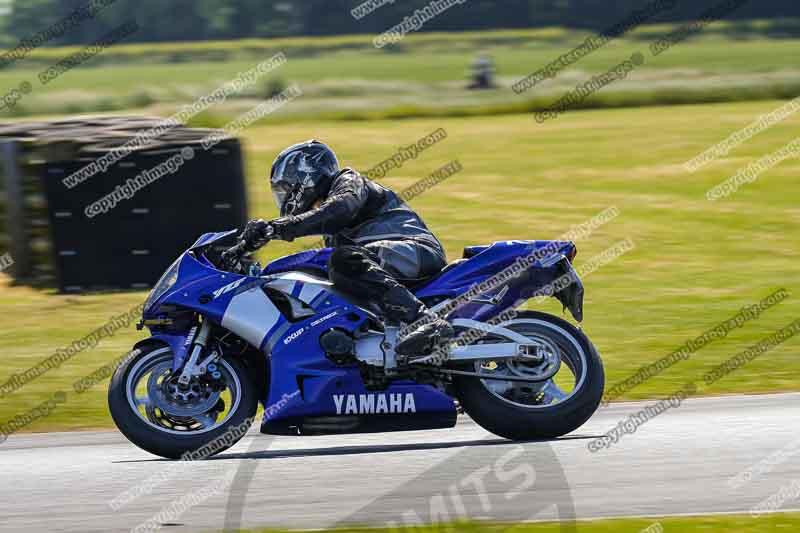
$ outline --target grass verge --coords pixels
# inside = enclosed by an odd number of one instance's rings
[[[757,518],[745,515],[727,515],[682,517],[588,520],[576,522],[574,532],[579,533],[661,533],[671,531],[713,533],[744,532],[751,533],[762,533],[778,531],[797,531],[800,527],[800,513],[771,514]],[[345,528],[327,531],[339,533],[395,533],[399,531],[418,533],[444,533],[562,533],[564,525],[557,523],[494,524],[474,522],[388,529],[372,528]],[[246,531],[241,533],[279,533],[279,530],[267,529]]]
[[[604,358],[609,387],[700,334],[783,286],[791,293],[785,301],[626,394],[621,399],[651,398],[670,394],[753,343],[800,317],[800,287],[796,269],[800,259],[800,211],[797,207],[799,160],[788,159],[727,199],[707,202],[705,192],[759,157],[778,149],[795,138],[800,116],[793,116],[764,132],[692,175],[686,172],[682,164],[762,115],[776,109],[782,101],[754,102],[570,112],[555,121],[537,125],[530,115],[385,121],[297,123],[254,127],[244,133],[251,216],[267,218],[276,215],[264,176],[273,157],[285,146],[303,139],[317,137],[333,145],[343,163],[364,171],[438,128],[446,129],[448,137],[379,181],[395,189],[406,188],[449,161],[459,159],[464,170],[411,201],[443,241],[452,261],[460,256],[463,246],[507,239],[554,239],[610,206],[617,206],[621,215],[578,243],[577,266],[628,237],[637,247],[586,277],[585,330]],[[70,296],[24,287],[11,287],[5,277],[0,292],[0,383],[145,300],[146,293]],[[57,390],[68,390],[68,400],[49,416],[29,426],[28,430],[42,431],[110,427],[103,382],[81,396],[70,392],[72,382],[125,353],[144,334],[129,327],[0,400],[0,424],[41,402]],[[792,339],[714,384],[707,394],[756,393],[798,390],[798,340]],[[293,243],[274,243],[262,252],[262,259],[281,256],[311,243],[311,238]],[[551,300],[538,309],[561,315],[561,308]]]

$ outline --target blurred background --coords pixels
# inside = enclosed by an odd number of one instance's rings
[[[336,149],[340,161],[401,192],[455,161],[463,169],[410,198],[455,260],[464,246],[510,239],[556,239],[610,207],[620,214],[578,241],[577,267],[628,238],[634,248],[586,273],[585,329],[605,359],[609,387],[782,287],[792,296],[622,398],[664,396],[796,318],[800,233],[797,150],[723,198],[708,200],[709,190],[796,139],[800,119],[791,103],[800,93],[800,4],[792,1],[474,0],[397,1],[177,0],[0,0],[0,162],[0,353],[0,384],[142,303],[156,278],[199,233],[240,227],[247,219],[276,216],[266,178],[270,163],[282,148],[307,138],[319,138]],[[0,401],[0,423],[125,353],[141,335],[132,322]],[[715,384],[706,394],[749,393],[798,389],[797,341],[790,341]],[[35,431],[112,427],[105,407],[105,386],[99,384],[28,428]],[[141,173],[183,152],[191,146],[194,158],[126,198],[119,193],[108,211],[89,218],[86,209]],[[70,187],[65,180],[179,113],[181,119],[103,170]],[[695,170],[685,163],[778,109],[780,114]],[[594,78],[607,81],[546,121],[539,114]],[[572,56],[531,87],[515,85],[588,41],[603,45]],[[317,238],[272,244],[260,253],[265,261],[315,245]],[[409,147],[442,128],[447,135],[408,158]],[[561,314],[555,301],[528,305]],[[401,24],[393,43],[379,37]],[[274,57],[284,58],[261,72],[256,67]],[[211,149],[203,144],[210,134],[220,139]],[[622,64],[626,75],[608,79]]]

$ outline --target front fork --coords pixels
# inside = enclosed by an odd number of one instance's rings
[[[190,349],[190,354],[189,358],[184,365],[177,382],[182,385],[188,385],[194,377],[198,377],[206,372],[210,364],[220,355],[214,350],[203,359],[200,359],[207,346],[211,331],[211,322],[208,320],[204,320],[199,327],[195,326],[189,332],[184,343],[184,355],[186,349]],[[175,362],[175,371],[180,367],[180,363],[177,359]]]

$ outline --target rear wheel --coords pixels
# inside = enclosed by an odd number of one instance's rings
[[[485,359],[459,368],[498,378],[507,377],[539,379],[536,383],[500,380],[454,375],[454,386],[460,403],[473,420],[492,433],[513,440],[531,440],[558,437],[574,431],[588,420],[599,406],[604,388],[604,372],[600,358],[594,346],[582,332],[566,321],[548,314],[530,311],[519,313],[515,319],[498,325],[519,333],[542,347],[540,359],[535,362],[528,360],[500,360]],[[481,343],[508,342],[504,339],[486,336]]]
[[[117,369],[110,383],[108,400],[112,418],[119,429],[132,443],[149,452],[167,458],[177,459],[187,453],[198,452],[204,457],[216,454],[230,447],[244,436],[257,410],[258,398],[257,389],[249,377],[245,366],[236,359],[220,358],[206,375],[194,379],[185,387],[177,383],[177,375],[172,372],[173,355],[170,348],[159,345],[146,345],[133,351]]]

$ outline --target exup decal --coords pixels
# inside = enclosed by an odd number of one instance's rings
[[[333,395],[337,415],[364,414],[385,414],[416,413],[415,399],[413,393],[373,393],[371,394],[359,394]]]
[[[283,341],[284,344],[287,345],[298,337],[305,331],[305,327],[303,327],[286,337]]]

